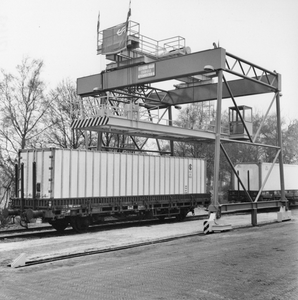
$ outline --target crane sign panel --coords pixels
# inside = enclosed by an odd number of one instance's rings
[[[155,76],[155,63],[149,63],[151,64],[143,65],[138,67],[138,79],[151,77]]]

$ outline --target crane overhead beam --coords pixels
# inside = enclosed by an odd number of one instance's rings
[[[225,49],[221,48],[213,49],[194,53],[178,57],[165,59],[145,64],[107,71],[97,74],[77,79],[77,92],[81,97],[97,95],[108,91],[158,82],[174,79],[178,80],[185,78],[191,78],[197,76],[209,78],[216,74],[216,71],[221,70],[225,71],[239,78],[235,80],[229,80],[229,85],[233,91],[234,97],[238,97],[254,95],[273,92],[280,89],[280,78],[278,73],[272,72],[240,59],[230,54],[227,54]],[[194,102],[217,100],[217,82],[211,82],[207,80],[202,84],[189,83],[184,87],[157,93],[145,101],[146,104],[156,105],[156,102],[160,102],[160,107],[166,107],[170,105],[176,105]],[[222,98],[229,98],[230,94],[224,85]],[[236,70],[238,65],[241,66],[240,71]]]
[[[84,96],[92,95],[111,90],[136,85],[152,83],[191,76],[194,75],[205,75],[211,72],[205,69],[206,66],[212,66],[213,70],[225,69],[225,49],[221,48],[216,49],[213,49],[177,57],[160,60],[147,64],[143,64],[126,68],[118,69],[77,79],[77,95]]]

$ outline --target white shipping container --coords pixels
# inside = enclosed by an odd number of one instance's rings
[[[109,152],[102,152],[82,150],[56,149],[38,149],[34,150],[22,150],[20,153],[20,163],[24,163],[24,198],[32,198],[32,163],[36,162],[37,176],[37,193],[40,198],[67,198],[90,197],[123,196],[157,195],[170,194],[201,193],[206,193],[206,164],[203,159],[159,156],[139,155],[125,153]]]
[[[239,172],[239,175],[246,189],[248,189],[248,177],[249,179],[249,190],[259,190],[262,186],[270,170],[272,163],[250,164],[239,164],[235,166],[236,171]],[[298,175],[298,165],[294,165],[284,164],[283,166],[284,172],[284,176],[285,190],[298,190],[298,183],[297,179]],[[280,176],[279,165],[277,162],[273,167],[273,168],[267,180],[263,190],[266,191],[280,190]],[[234,185],[234,189],[237,190],[238,188],[238,181],[235,175]],[[243,190],[240,184],[238,189]]]

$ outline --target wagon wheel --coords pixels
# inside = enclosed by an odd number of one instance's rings
[[[188,213],[186,210],[181,210],[180,215],[179,213],[176,217],[177,221],[184,221]]]
[[[61,219],[49,222],[52,226],[55,229],[59,232],[61,233],[62,232],[66,229],[69,223],[67,219],[63,218],[65,219]]]
[[[79,233],[86,232],[90,224],[90,218],[88,217],[72,217],[70,221],[71,225],[76,232]]]

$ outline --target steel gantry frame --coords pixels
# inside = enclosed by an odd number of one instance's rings
[[[227,158],[236,176],[236,171],[224,147],[226,142],[240,143],[265,147],[271,147],[277,150],[275,161],[279,159],[280,173],[281,197],[285,201],[283,163],[280,107],[281,75],[274,71],[270,71],[255,64],[229,53],[223,48],[216,48],[194,53],[187,51],[177,52],[174,48],[173,55],[164,55],[160,57],[143,52],[137,47],[126,51],[127,62],[123,59],[124,55],[109,57],[113,62],[101,73],[77,79],[77,94],[81,96],[81,109],[77,119],[71,125],[73,129],[81,129],[100,132],[112,132],[129,136],[139,136],[147,138],[171,140],[171,152],[173,156],[173,141],[195,142],[202,141],[214,141],[215,152],[214,163],[214,176],[212,206],[219,207],[219,194],[220,152],[222,151]],[[278,145],[267,145],[256,142],[263,122],[254,137],[250,134],[239,111],[235,98],[245,96],[261,95],[267,93],[274,93],[273,99],[265,116],[266,117],[275,100],[276,104]],[[172,108],[185,104],[197,102],[213,101],[217,102],[215,125],[213,130],[208,129],[194,130],[173,126],[172,113]],[[124,105],[136,105],[148,110],[149,120],[144,121],[139,116],[134,118],[133,109],[129,115],[122,114],[115,110],[111,113],[99,106],[103,110],[97,110],[92,114],[87,115],[83,113],[82,104],[86,98],[100,99],[100,105],[105,97],[113,97]],[[222,100],[228,98],[232,100],[238,115],[248,136],[248,141],[231,140],[229,134],[224,132],[221,125],[222,105]],[[155,123],[150,115],[153,110],[161,110],[166,108],[169,120],[167,124],[161,124],[162,115]],[[179,82],[173,90],[164,90],[156,88],[152,85],[169,80],[175,80]],[[241,183],[252,203],[253,201]],[[232,79],[227,78],[232,75]],[[144,144],[139,149],[143,149]],[[129,51],[133,52],[132,56]]]

